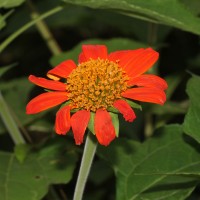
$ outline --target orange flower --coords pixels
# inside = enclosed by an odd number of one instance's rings
[[[83,143],[84,134],[87,127],[95,134],[100,144],[107,146],[118,134],[119,127],[118,118],[118,113],[122,114],[126,121],[132,122],[136,117],[132,107],[137,107],[136,104],[127,99],[159,104],[163,105],[166,100],[166,96],[164,91],[167,87],[167,83],[161,78],[155,75],[143,74],[157,61],[159,54],[151,48],[134,50],[118,51],[108,54],[106,46],[102,45],[82,45],[82,51],[79,56],[79,63],[77,66],[71,59],[63,62],[54,68],[48,71],[47,75],[51,80],[30,75],[29,80],[33,83],[46,89],[51,90],[36,97],[29,102],[26,108],[27,114],[34,114],[63,103],[63,105],[57,113],[56,116],[55,129],[56,133],[65,135],[71,128],[74,134],[75,141],[77,145]],[[71,112],[75,113],[71,117]],[[64,80],[62,83],[60,80]]]

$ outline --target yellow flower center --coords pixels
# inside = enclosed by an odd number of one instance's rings
[[[68,89],[69,93],[69,98],[71,101],[72,108],[80,108],[88,110],[95,111],[100,108],[105,109],[113,105],[115,100],[121,98],[121,93],[127,89],[127,83],[128,77],[122,69],[117,63],[108,60],[98,58],[97,60],[90,59],[89,61],[79,64],[77,68],[71,73],[67,80]]]

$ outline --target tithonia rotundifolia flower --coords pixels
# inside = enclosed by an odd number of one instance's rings
[[[166,95],[164,91],[167,87],[167,83],[161,78],[155,75],[149,74],[143,74],[157,61],[159,54],[151,48],[131,50],[116,51],[108,54],[106,45],[82,45],[82,51],[79,56],[77,65],[73,60],[67,60],[61,63],[54,68],[47,72],[47,79],[30,75],[29,80],[35,84],[48,90],[32,99],[28,104],[26,108],[27,114],[35,114],[60,104],[62,105],[56,114],[55,129],[56,133],[64,135],[71,129],[74,135],[75,143],[78,145],[82,143],[86,129],[89,128],[96,137],[99,143],[106,146],[118,136],[119,127],[118,114],[121,113],[126,121],[133,122],[136,117],[133,108],[138,106],[132,101],[137,101],[153,103],[163,105],[166,100]]]

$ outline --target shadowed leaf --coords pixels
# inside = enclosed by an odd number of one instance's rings
[[[157,130],[154,137],[141,144],[137,142],[125,140],[120,140],[120,138],[114,142],[107,149],[99,148],[99,155],[103,158],[108,161],[115,171],[117,179],[117,200],[137,200],[146,199],[150,200],[161,199],[171,199],[169,200],[185,199],[192,191],[195,187],[199,179],[200,169],[200,162],[199,158],[200,154],[196,149],[196,143],[187,140],[189,139],[184,137],[181,126],[177,125],[172,125]]]

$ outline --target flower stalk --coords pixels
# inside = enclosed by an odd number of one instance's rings
[[[73,200],[81,200],[83,196],[83,194],[85,187],[86,183],[90,170],[94,157],[96,150],[97,145],[97,141],[93,139],[91,132],[89,131],[87,135],[87,137],[86,141],[82,158],[81,164],[77,181],[75,189],[74,196]]]

